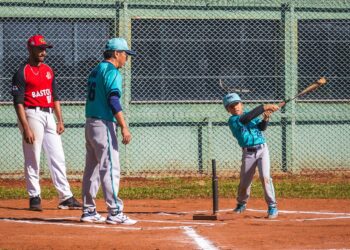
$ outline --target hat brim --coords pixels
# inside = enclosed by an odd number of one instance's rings
[[[104,51],[109,51],[109,50],[113,51],[124,52],[129,55],[132,56],[136,56],[136,52],[131,50],[119,50],[107,49]]]
[[[45,48],[46,50],[46,48],[50,49],[54,47],[53,46],[52,44],[42,44],[44,45],[34,46],[33,47]]]
[[[136,52],[131,50],[125,50],[126,53],[131,56],[136,56]]]
[[[241,103],[243,101],[239,100],[234,100],[236,101],[233,101],[225,105],[227,106],[224,107],[227,107],[233,104],[237,103]]]

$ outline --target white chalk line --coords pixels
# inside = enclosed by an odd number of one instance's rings
[[[295,221],[299,222],[308,221],[331,220],[333,220],[350,219],[350,213],[329,212],[315,211],[303,211],[283,210],[279,210],[279,213],[284,214],[299,214],[320,215],[332,215],[336,217],[313,218],[297,219],[287,219],[288,222],[289,221]],[[272,219],[265,220],[259,219],[253,219],[254,221],[258,221],[263,222],[261,221],[275,222],[286,221],[287,220]],[[266,213],[267,213],[267,210],[256,209],[252,209],[248,208],[247,211]],[[209,211],[207,210],[195,210],[197,211],[187,212],[184,213],[188,213],[200,213],[198,212],[205,213]],[[233,211],[233,207],[228,209],[222,209],[217,212],[228,212]]]
[[[301,211],[283,210],[279,210],[279,213],[290,214],[303,214],[322,215],[338,215],[335,217],[325,217],[315,218],[295,219],[287,219],[287,221],[298,221],[296,222],[311,221],[330,220],[349,219],[350,219],[350,214],[348,213],[329,212],[311,211]],[[274,219],[264,220],[258,219],[254,219],[254,221],[261,221],[276,222],[283,221],[285,220]],[[245,209],[248,211],[266,213],[266,210],[254,209]],[[232,209],[226,210],[228,209],[222,211],[231,211]]]
[[[98,224],[79,224],[67,223],[49,222],[44,220],[56,220],[75,219],[78,217],[61,217],[59,218],[43,218],[44,221],[17,220],[13,219],[0,219],[1,221],[30,224],[47,225],[53,225],[74,227],[87,228],[95,228],[117,230],[128,230],[132,231],[149,230],[176,230],[180,229],[184,230],[189,237],[194,240],[197,245],[201,249],[215,250],[217,249],[213,244],[213,243],[201,236],[190,226],[176,226],[154,227],[141,227],[119,226],[113,226]],[[350,219],[350,214],[348,213],[329,212],[311,211],[301,211],[283,210],[279,210],[279,213],[292,214],[306,214],[329,215],[344,215],[346,216],[341,216],[326,218],[293,219],[288,221],[296,221],[300,222],[307,221],[330,220],[345,219]],[[213,226],[219,223],[192,222],[181,221],[177,222],[175,221],[153,220],[138,220],[143,222],[164,223],[170,223],[183,224],[198,225]],[[266,210],[256,209],[247,209],[248,211],[261,212],[266,213]],[[278,222],[282,220],[255,220],[258,221]],[[232,211],[232,208],[228,209],[222,209],[218,211],[221,212]],[[208,212],[208,210],[198,210],[194,212]],[[181,212],[188,214],[193,212]],[[159,214],[165,215],[165,212]],[[226,224],[225,222],[220,224]]]
[[[0,219],[1,221],[26,224],[46,225],[53,225],[73,227],[88,228],[99,228],[117,230],[142,230],[142,228],[140,227],[134,227],[116,226],[112,226],[96,224],[83,224],[63,223],[54,222],[42,221],[22,220],[6,219]]]
[[[283,210],[279,210],[279,213],[290,214],[299,214],[318,215],[332,215],[336,217],[311,218],[299,219],[287,219],[287,221],[294,221],[298,222],[311,221],[332,220],[337,220],[350,219],[350,214],[348,213],[329,212],[309,211],[299,211]],[[266,213],[266,210],[250,209],[246,209],[249,211],[253,211]],[[279,221],[283,221],[285,220],[280,220],[276,219],[278,220],[263,220],[265,221],[274,222]],[[258,221],[260,220],[256,220],[254,221]]]
[[[312,211],[302,211],[284,210],[278,210],[279,213],[292,214],[306,214],[323,215],[339,215],[350,216],[350,213],[344,213],[334,212],[330,212]],[[251,209],[245,209],[248,211],[262,212],[265,213],[267,212],[267,210]],[[231,211],[233,209],[231,209],[227,211]]]
[[[212,242],[201,236],[191,227],[183,227],[183,229],[186,235],[193,239],[199,248],[199,249],[208,250],[215,250],[219,249],[215,247]]]
[[[350,219],[350,213],[329,212],[311,211],[303,211],[283,210],[279,210],[279,213],[292,214],[303,214],[326,215],[336,215],[336,217],[324,218],[293,219],[288,220],[290,221],[310,221],[325,220]],[[0,220],[10,222],[26,223],[39,224],[48,224],[68,226],[88,227],[103,228],[108,228],[110,229],[114,227],[94,224],[86,225],[80,225],[69,223],[50,222],[46,220],[55,220],[76,219],[76,217],[59,217],[55,218],[42,218],[42,222],[27,220],[4,219],[0,219]],[[162,223],[190,225],[195,225],[212,226],[226,223],[210,223],[204,222],[180,221],[158,220],[138,220],[143,222],[158,223]],[[148,230],[155,229],[153,230],[168,229],[172,229],[181,228],[181,226],[176,227],[149,227],[145,228],[139,227],[128,227],[118,226],[113,229],[123,230],[121,229],[130,230]],[[205,213],[209,210],[197,210],[190,212],[178,212],[183,214],[200,213]],[[266,213],[266,210],[248,208],[247,211]],[[234,210],[230,208],[228,209],[222,209],[217,212],[226,212]],[[263,220],[271,222],[282,221],[277,219],[271,220]],[[167,215],[167,212],[160,212],[159,215]],[[262,221],[258,219],[254,219],[257,221]]]
[[[21,220],[5,219],[0,219],[0,221],[10,222],[15,223],[29,224],[46,225],[50,225],[67,226],[71,227],[90,228],[108,229],[115,230],[129,230],[133,231],[156,230],[166,230],[183,229],[183,226],[175,226],[155,227],[142,227],[122,226],[108,225],[104,225],[104,223],[95,224],[91,223],[87,224],[83,224],[63,223],[50,222],[44,221],[40,222],[36,221]]]
[[[345,219],[350,219],[350,216],[339,216],[341,217],[337,217],[321,218],[315,218],[299,219],[295,219],[295,221],[311,221],[326,220],[330,220]]]
[[[274,222],[289,221],[300,222],[309,221],[313,221],[330,220],[337,220],[350,219],[350,216],[338,216],[336,217],[326,217],[314,218],[296,219],[289,219],[285,220],[271,219],[266,220],[258,219],[253,219],[254,221],[265,222]]]
[[[121,230],[141,231],[148,230],[176,230],[180,229],[184,230],[186,235],[190,237],[195,242],[199,249],[212,250],[217,250],[217,248],[208,240],[198,234],[193,228],[189,226],[157,227],[130,227],[116,226],[112,226],[97,224],[83,224],[61,223],[42,221],[43,222],[34,221],[18,220],[10,219],[0,219],[0,221],[10,222],[15,223],[29,224],[44,225],[52,225],[65,226],[83,228],[96,228],[100,229]],[[196,223],[199,224],[213,224],[211,223]]]
[[[296,221],[300,222],[305,221],[329,220],[347,219],[350,218],[350,213],[329,212],[315,211],[306,211],[284,210],[279,210],[279,213],[284,214],[300,214],[321,215],[334,215],[337,217],[320,218],[298,219],[290,219],[287,221]],[[197,210],[193,211],[182,211],[177,213],[185,214],[206,213],[210,212],[208,210]],[[255,212],[266,213],[267,211],[268,210],[256,209],[248,208],[245,210]],[[252,219],[255,221],[261,221],[278,222],[283,221],[285,220],[273,219],[266,220],[256,219]],[[221,209],[217,212],[228,212],[233,211],[233,207],[228,209]],[[158,214],[161,215],[167,215],[167,213],[166,212],[162,212]],[[187,223],[192,224],[196,224],[193,222],[194,223],[189,222]],[[216,225],[219,223],[215,223]],[[178,222],[173,222],[176,223]]]
[[[199,222],[183,221],[179,221],[157,220],[137,220],[140,222],[158,223],[177,224],[181,224],[181,226],[171,226],[149,227],[136,227],[124,226],[102,225],[105,223],[90,223],[86,224],[86,223],[79,224],[67,222],[52,222],[52,220],[58,220],[77,219],[77,217],[62,217],[58,218],[42,218],[41,221],[34,221],[38,218],[33,218],[34,220],[29,219],[23,220],[24,219],[6,218],[0,218],[0,221],[28,224],[47,225],[53,225],[66,226],[77,227],[94,228],[98,228],[118,230],[162,230],[181,229],[185,226],[182,225],[189,225],[194,226],[198,225],[205,226],[214,226],[218,224],[216,223]],[[227,224],[225,223],[218,223],[220,224]]]
[[[160,223],[178,224],[182,224],[186,225],[187,224],[192,225],[196,225],[213,226],[219,224],[227,224],[225,223],[220,222],[218,223],[202,222],[184,221],[180,221],[162,220],[140,220],[138,219],[137,221],[141,222]],[[55,221],[77,219],[77,217],[46,217],[44,218],[40,218],[41,221],[50,222]],[[13,220],[17,221],[19,219],[13,219]],[[28,221],[31,219],[27,219],[24,221]],[[37,220],[37,218],[34,218],[34,220]],[[11,220],[10,218],[8,218],[6,219]],[[1,217],[0,219],[1,221]]]
[[[162,220],[139,220],[137,221],[156,223],[160,223],[181,224],[199,225],[213,226],[219,224],[227,224],[225,223],[215,223],[199,222],[183,221],[174,221],[164,220],[166,221]]]
[[[306,214],[325,215],[337,215],[342,216],[340,215],[346,216],[350,216],[350,213],[329,212],[313,211],[302,211],[284,210],[278,210],[279,213],[292,214]],[[247,208],[246,211],[250,211],[257,212],[267,213],[267,209],[265,210],[257,209],[253,209]],[[197,211],[187,212],[179,212],[182,213],[206,213],[210,211],[208,210],[195,210]],[[233,208],[229,208],[231,209],[221,209],[217,212],[228,212],[233,211]]]

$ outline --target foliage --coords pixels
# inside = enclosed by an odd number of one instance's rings
[[[212,194],[212,183],[210,178],[156,178],[138,179],[129,178],[122,181],[119,195],[123,199],[168,199],[187,198],[191,199],[200,198],[209,198]],[[310,199],[314,198],[337,199],[350,199],[350,181],[346,178],[342,178],[329,180],[315,179],[304,177],[292,178],[277,178],[274,182],[275,190],[277,198],[305,198]],[[28,197],[27,193],[23,185],[6,185],[6,182],[0,181],[0,199],[23,199]],[[218,180],[219,197],[231,198],[235,198],[239,181],[231,178],[226,178]],[[57,192],[53,186],[48,182],[41,185],[43,199],[51,199],[57,197]],[[251,193],[252,197],[263,197],[263,192],[260,181],[258,178],[253,180]],[[81,182],[71,182],[72,191],[76,197],[81,197]],[[97,198],[104,198],[100,188]]]

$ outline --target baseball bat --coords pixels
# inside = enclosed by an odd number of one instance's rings
[[[327,79],[325,77],[321,77],[316,81],[312,83],[302,91],[292,98],[291,98],[284,100],[280,103],[277,105],[281,108],[287,103],[297,98],[298,97],[302,96],[313,91],[314,91],[320,87],[326,84],[327,83]]]

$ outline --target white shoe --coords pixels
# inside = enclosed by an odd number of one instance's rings
[[[123,214],[123,212],[121,212],[114,214],[110,213],[107,218],[106,221],[106,223],[111,224],[116,224],[129,225],[133,225],[137,223],[137,220],[130,219],[130,218]]]
[[[100,223],[104,223],[106,220],[106,218],[101,216],[101,215],[96,212],[96,210],[91,211],[93,212],[89,211],[85,211],[82,215],[80,219],[81,222]]]

